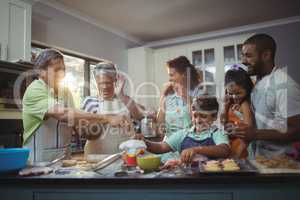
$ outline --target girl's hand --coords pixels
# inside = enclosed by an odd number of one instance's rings
[[[232,103],[232,99],[230,95],[226,94],[224,98],[224,104],[225,110],[228,110],[230,106]]]
[[[232,110],[235,111],[239,111],[241,106],[239,105],[241,104],[233,104],[231,107]]]
[[[196,148],[190,148],[183,150],[181,154],[181,162],[186,164],[191,163],[195,154],[196,154],[195,149]]]

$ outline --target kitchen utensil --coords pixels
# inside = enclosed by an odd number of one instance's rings
[[[239,166],[240,170],[230,171],[223,170],[223,167],[219,168],[221,169],[217,171],[206,171],[204,168],[204,166],[205,162],[199,162],[199,170],[201,174],[214,175],[226,175],[230,174],[241,175],[252,175],[258,173],[258,171],[256,167],[251,163],[247,160],[234,160],[237,164]],[[218,163],[222,162],[222,160],[217,160]]]
[[[137,156],[136,153],[135,148],[134,150],[130,152],[129,150],[126,154],[126,164],[129,166],[135,166],[137,165],[136,156]]]
[[[93,168],[94,171],[97,171],[104,168],[108,166],[120,158],[121,158],[121,157],[124,153],[126,151],[122,151],[122,152],[114,154],[109,156],[103,160],[97,163]]]
[[[3,148],[5,149],[0,149],[0,163],[1,161],[0,168],[0,172],[6,172],[19,170],[25,168],[29,155],[30,150],[27,148]]]
[[[158,169],[161,163],[161,159],[160,157],[153,154],[150,154],[146,155],[141,155],[137,156],[137,163],[140,168],[147,172],[154,171]]]
[[[35,167],[49,167],[64,159],[66,156],[67,155],[63,155],[49,162],[34,162],[33,165]]]

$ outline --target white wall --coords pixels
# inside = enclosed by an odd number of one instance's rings
[[[287,24],[285,25],[256,30],[257,33],[266,33],[270,35],[276,40],[277,46],[276,61],[276,65],[281,66],[287,66],[288,68],[288,74],[296,81],[300,84],[300,58],[299,60],[300,52],[300,38],[299,40],[300,32],[300,22],[296,22],[298,23]]]
[[[81,20],[50,7],[40,3],[35,3],[32,7],[32,40],[36,40],[41,42],[60,47],[88,55],[110,60],[118,65],[123,71],[127,71],[127,49],[133,46],[138,45],[128,40]]]

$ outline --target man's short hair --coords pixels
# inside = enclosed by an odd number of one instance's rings
[[[103,74],[113,76],[111,77],[116,78],[117,72],[115,65],[111,63],[107,62],[100,62],[102,63],[98,63],[94,69],[93,72],[94,77],[95,77],[100,74]]]
[[[63,59],[63,54],[59,51],[55,49],[45,49],[40,53],[35,61],[35,64],[34,64],[37,69],[41,69],[46,70],[48,67],[51,61],[52,60],[59,59]]]
[[[265,51],[269,51],[271,52],[271,56],[273,60],[275,59],[276,47],[276,43],[274,39],[269,35],[265,34],[256,34],[248,38],[244,43],[244,45],[248,44],[252,44],[256,45],[257,50],[261,53]]]

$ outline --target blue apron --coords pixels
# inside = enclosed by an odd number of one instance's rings
[[[213,133],[214,133],[218,130],[217,128],[212,132],[211,132],[209,137],[203,140],[196,140],[193,138],[187,136],[186,138],[185,136],[185,138],[181,144],[181,152],[186,149],[194,147],[205,146],[210,146],[215,145],[215,143],[213,139]]]

